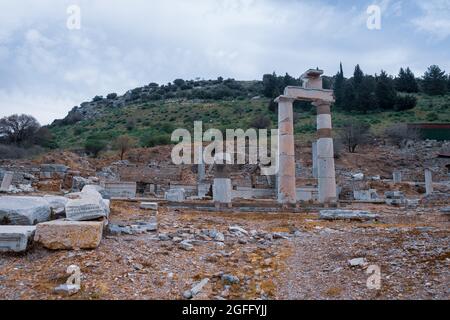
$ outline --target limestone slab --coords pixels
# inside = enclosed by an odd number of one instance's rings
[[[2,224],[13,225],[34,225],[40,222],[48,221],[50,218],[51,210],[48,202],[44,199],[40,197],[20,197],[7,196],[3,197],[0,197],[0,220]]]
[[[98,247],[102,238],[103,228],[103,222],[91,221],[80,221],[58,220],[49,222],[41,223],[36,226],[35,241],[41,244],[45,247],[52,250],[69,249],[93,249]]]
[[[321,211],[320,212],[320,219],[329,220],[370,220],[377,219],[379,216],[366,211],[350,210],[323,210]]]
[[[0,226],[0,252],[23,252],[27,250],[28,244],[32,241],[36,228],[35,226]]]

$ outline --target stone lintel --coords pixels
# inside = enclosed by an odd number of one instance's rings
[[[312,101],[323,100],[324,102],[333,103],[334,99],[333,90],[321,89],[310,88],[306,88],[291,86],[285,87],[284,96],[292,98],[295,100],[308,101]]]

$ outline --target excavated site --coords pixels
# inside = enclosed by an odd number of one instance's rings
[[[228,191],[214,187],[217,172],[224,169],[213,165],[173,165],[170,158],[171,146],[132,150],[120,162],[115,155],[94,159],[68,152],[56,152],[31,160],[0,161],[0,299],[9,299],[331,299],[450,299],[449,270],[450,158],[448,142],[422,141],[401,148],[384,144],[363,147],[355,154],[343,152],[336,159],[337,202],[320,204],[311,143],[297,143],[295,150],[297,200],[296,204],[280,204],[277,200],[276,180],[274,176],[263,176],[258,165],[227,165],[231,185]]]

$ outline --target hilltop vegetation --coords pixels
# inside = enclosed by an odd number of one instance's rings
[[[46,134],[44,141],[19,141],[7,140],[8,135],[3,133],[0,144],[9,145],[13,148],[28,148],[33,144],[48,148],[57,148],[85,150],[95,156],[102,150],[110,148],[121,150],[131,147],[151,147],[170,143],[171,133],[178,128],[193,130],[194,121],[202,121],[204,131],[210,128],[224,129],[277,128],[277,104],[272,100],[282,93],[284,88],[289,85],[302,85],[301,79],[288,75],[278,76],[274,73],[264,75],[261,81],[238,81],[234,79],[198,80],[189,80],[177,79],[165,85],[154,83],[130,90],[123,95],[112,93],[104,97],[98,96],[73,108],[64,119],[54,121],[52,125],[39,129]],[[345,78],[342,66],[334,77],[323,77],[324,88],[335,90],[336,102],[333,107],[333,125],[337,132],[353,123],[375,135],[382,135],[391,124],[422,122],[450,122],[450,77],[436,66],[431,66],[422,78],[417,78],[409,68],[401,69],[397,77],[392,77],[383,71],[378,75],[366,75],[357,64],[351,77]],[[297,139],[313,139],[316,131],[315,109],[308,103],[298,102],[294,104],[295,120],[295,133]]]

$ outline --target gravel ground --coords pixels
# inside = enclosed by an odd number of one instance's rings
[[[445,299],[449,299],[449,220],[443,220],[437,209],[422,209],[411,211],[383,206],[369,206],[357,205],[356,209],[369,209],[382,215],[382,221],[374,223],[320,221],[317,213],[305,214],[234,214],[179,211],[168,208],[160,208],[158,231],[133,235],[118,235],[106,234],[98,249],[87,251],[50,251],[35,245],[25,254],[0,254],[0,299],[184,299],[183,294],[204,278],[210,280],[193,299]],[[149,219],[147,212],[139,209],[138,203],[112,202],[111,223],[127,223]],[[82,274],[80,292],[70,297],[55,294],[53,289],[67,280],[66,268],[73,264],[80,267]],[[366,268],[374,263],[381,268],[381,290],[369,290],[366,286],[367,279]],[[349,267],[348,259],[365,258],[368,266]],[[185,251],[178,243],[183,240],[191,241],[193,251]],[[225,241],[214,240],[209,233],[214,230],[224,235]],[[229,228],[235,224],[249,233],[231,232]]]

